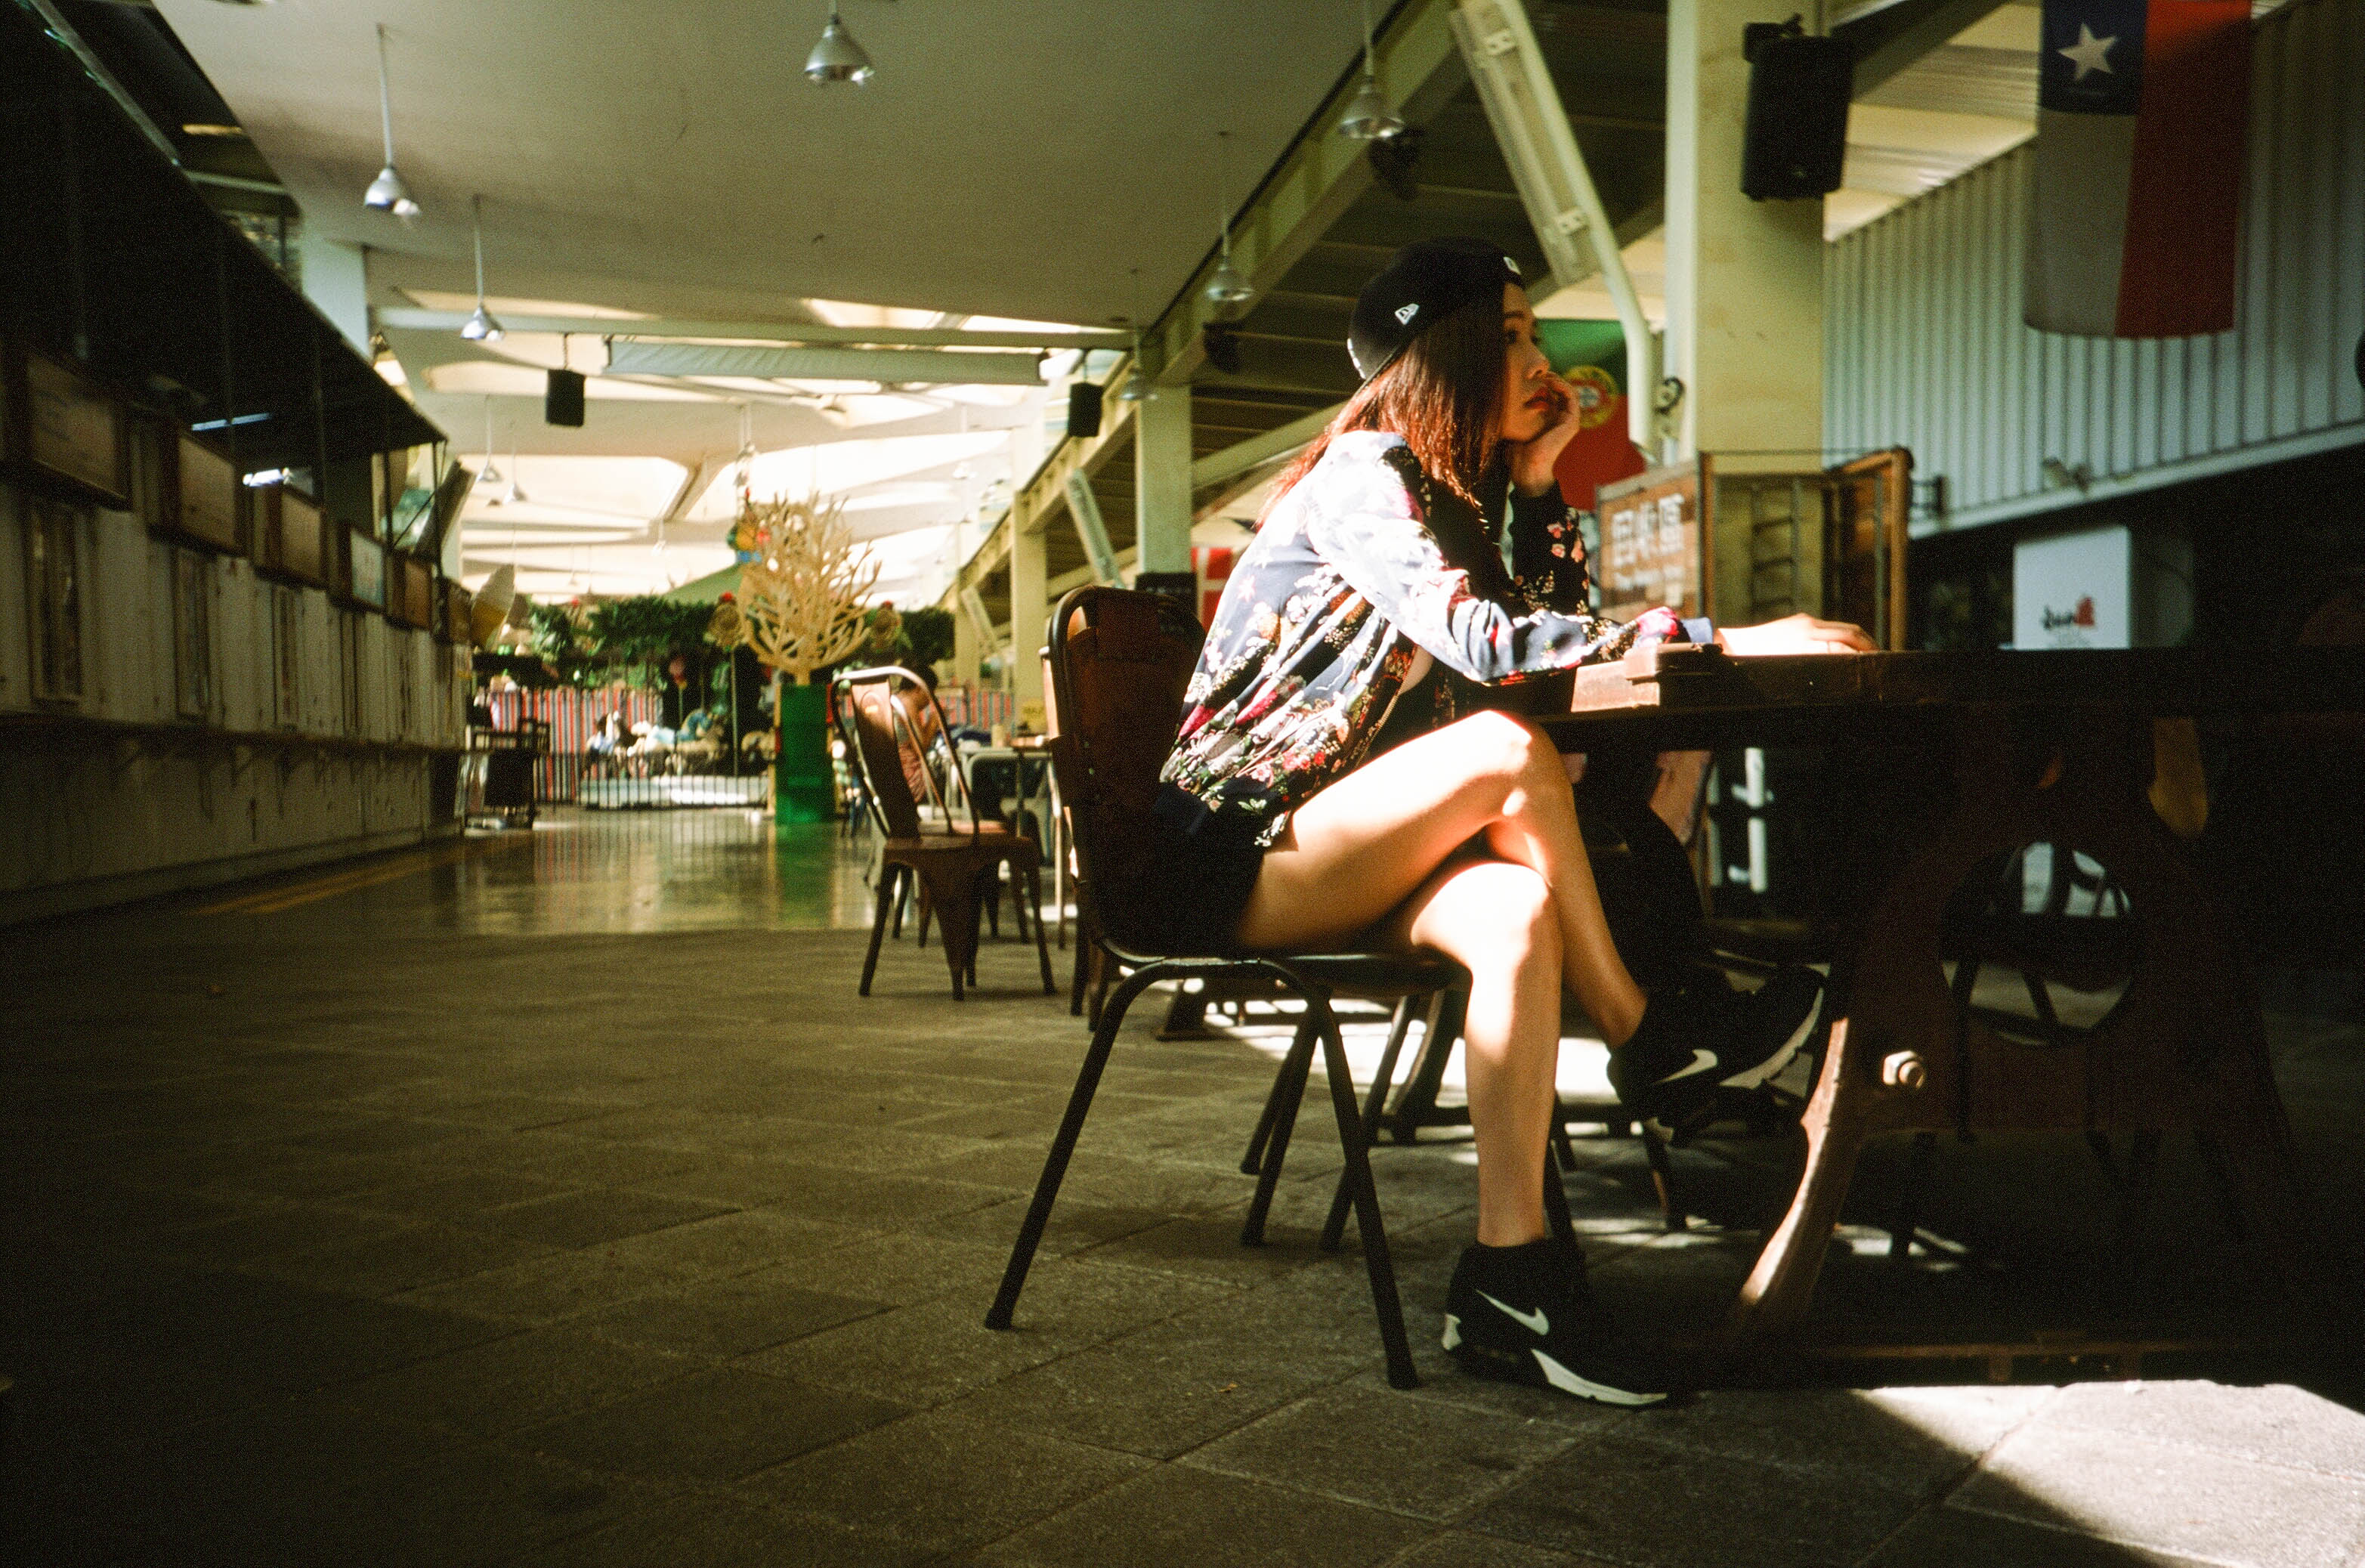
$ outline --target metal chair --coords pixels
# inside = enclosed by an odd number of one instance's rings
[[[925,685],[907,669],[880,666],[840,675],[833,682],[834,707],[880,834],[880,867],[876,910],[858,994],[869,996],[882,941],[905,882],[915,879],[926,894],[923,918],[931,910],[941,927],[956,1001],[965,999],[964,981],[974,984],[980,910],[987,898],[997,899],[1000,870],[1007,865],[1018,904],[1019,935],[1026,935],[1026,907],[1031,902],[1042,982],[1047,995],[1055,990],[1040,914],[1039,849],[1033,839],[998,823],[980,823],[972,808],[964,824],[944,805],[904,694],[914,689],[925,696]],[[916,756],[918,776],[950,824],[943,830],[924,830],[907,767]]]
[[[1160,951],[1144,937],[1126,890],[1137,884],[1152,843],[1146,828],[1205,633],[1184,605],[1165,596],[1094,587],[1071,591],[1056,608],[1049,642],[1054,689],[1053,761],[1093,915],[1091,936],[1113,959],[1132,969],[1107,997],[986,1323],[988,1328],[1007,1328],[1120,1026],[1131,1004],[1149,985],[1167,980],[1267,978],[1304,1002],[1305,1011],[1270,1097],[1256,1192],[1242,1235],[1243,1244],[1260,1244],[1295,1117],[1319,1045],[1345,1164],[1343,1181],[1358,1226],[1391,1383],[1403,1389],[1418,1385],[1365,1148],[1368,1143],[1330,998],[1340,991],[1366,997],[1421,996],[1469,983],[1466,969],[1437,954],[1179,954]]]

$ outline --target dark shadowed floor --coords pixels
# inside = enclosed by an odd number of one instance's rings
[[[1888,1259],[1903,1150],[1869,1158],[1817,1303],[1821,1336],[2015,1338],[2113,1328],[2203,1348],[2151,1358],[2143,1382],[2105,1382],[2072,1339],[1998,1385],[1977,1361],[1776,1368],[1729,1379],[1687,1407],[1624,1415],[1466,1379],[1432,1347],[1446,1275],[1472,1225],[1471,1158],[1456,1137],[1374,1153],[1425,1385],[1387,1387],[1358,1254],[1315,1248],[1338,1160],[1318,1099],[1301,1122],[1267,1248],[1236,1243],[1252,1182],[1237,1167],[1289,1023],[1261,1011],[1202,1040],[1159,1042],[1156,994],[1129,1020],[1013,1333],[980,1325],[1086,1037],[1008,933],[981,956],[981,994],[954,1005],[936,948],[891,942],[874,997],[856,997],[867,901],[859,856],[832,836],[712,812],[546,819],[541,830],[0,935],[0,1376],[10,1376],[0,1559],[34,1563],[910,1564],[1894,1565],[2365,1564],[2365,1418],[2341,1321],[2294,1305],[2232,1236],[2205,1170],[2171,1142],[2152,1209],[2121,1238],[2109,1178],[2079,1140],[1989,1138],[1936,1151],[1911,1259]],[[1714,1326],[1796,1172],[1788,1141],[1710,1138],[1676,1157],[1693,1229],[1665,1234],[1632,1140],[1581,1136],[1568,1187],[1605,1298],[1640,1327],[1688,1336]],[[2272,989],[2276,1066],[2320,1201],[2325,1265],[2354,1269],[2365,1180],[2365,1043],[2353,991],[2325,980]],[[1563,1077],[1573,1094],[1598,1086],[1599,1046],[1571,1041]],[[1378,1018],[1351,1031],[1359,1071],[1377,1056]]]

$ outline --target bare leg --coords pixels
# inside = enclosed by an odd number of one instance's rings
[[[1507,1248],[1537,1239],[1547,1234],[1539,1174],[1554,1104],[1561,989],[1561,944],[1554,902],[1541,878],[1527,868],[1490,858],[1452,859],[1431,875],[1375,935],[1383,946],[1430,946],[1463,963],[1473,976],[1463,1034],[1469,1106],[1478,1160],[1478,1241]]]
[[[1536,872],[1550,890],[1562,947],[1562,980],[1599,1024],[1612,1047],[1625,1042],[1641,1020],[1645,999],[1615,951],[1577,827],[1572,792],[1555,748],[1533,725],[1513,716],[1485,711],[1401,745],[1339,779],[1297,808],[1289,832],[1265,857],[1237,935],[1246,946],[1275,948],[1344,942],[1379,922],[1416,891],[1441,864],[1476,837],[1493,856]]]

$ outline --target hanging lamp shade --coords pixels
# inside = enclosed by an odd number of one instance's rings
[[[824,85],[835,83],[867,84],[876,73],[873,62],[847,30],[839,17],[836,6],[833,4],[829,19],[802,68],[807,78],[816,84]]]
[[[367,208],[389,213],[405,221],[415,219],[422,211],[396,166],[389,162],[383,167],[365,192],[364,204]]]
[[[1376,140],[1394,136],[1407,129],[1407,123],[1396,112],[1373,78],[1367,75],[1362,87],[1351,101],[1339,125],[1339,134],[1359,140]]]
[[[1234,265],[1228,254],[1224,254],[1203,291],[1203,296],[1209,303],[1218,306],[1229,306],[1245,302],[1252,297],[1253,290]]]
[[[1148,378],[1137,362],[1116,394],[1118,400],[1129,403],[1137,403],[1146,400],[1151,394],[1151,387]]]
[[[370,209],[387,212],[408,224],[417,218],[422,211],[397,168],[392,121],[387,29],[381,22],[376,28],[384,162],[381,170],[364,193],[364,206]]]
[[[505,329],[489,311],[485,304],[480,301],[468,319],[458,331],[464,340],[474,342],[499,342],[505,334]]]
[[[505,334],[505,329],[488,310],[486,300],[482,216],[483,198],[480,193],[472,198],[472,221],[476,291],[476,308],[458,333],[464,340],[472,342],[491,342],[499,341]]]

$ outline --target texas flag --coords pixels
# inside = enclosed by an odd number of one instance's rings
[[[2250,0],[2044,0],[2034,196],[2028,255],[2026,322],[2036,330],[2070,334],[2134,338],[2181,336],[2226,330],[2234,325],[2240,195],[2249,88]]]

